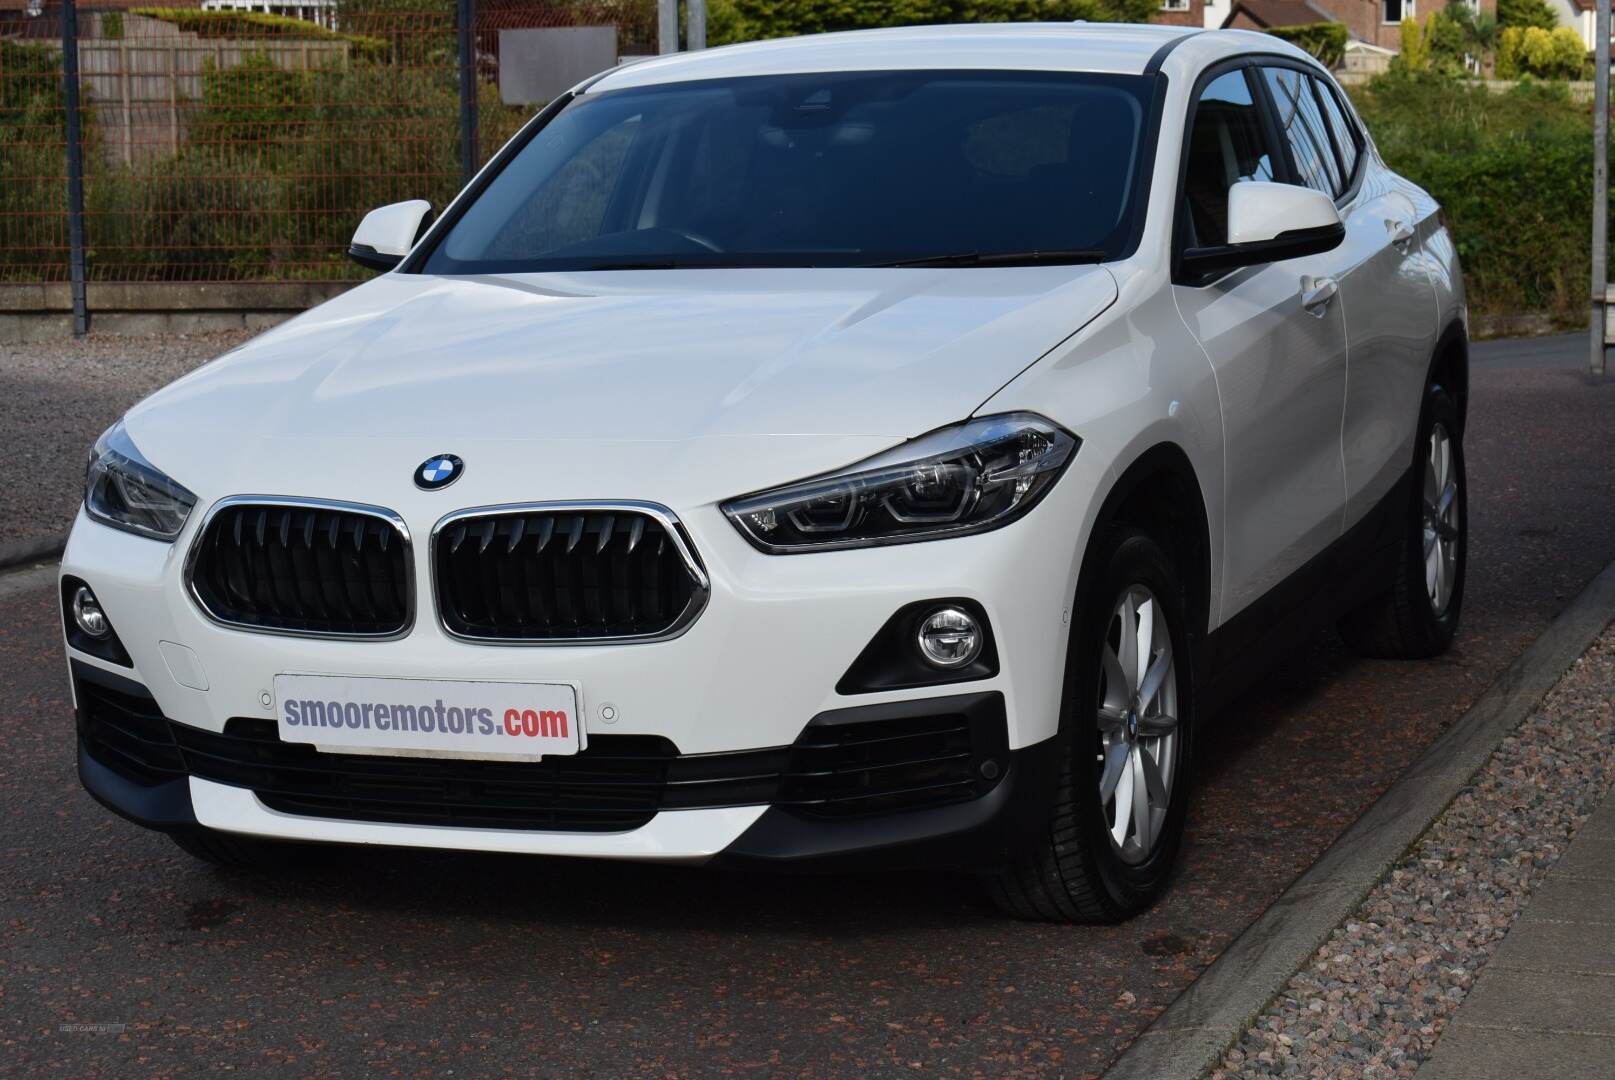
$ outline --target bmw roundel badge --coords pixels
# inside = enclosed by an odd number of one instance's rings
[[[416,471],[414,479],[416,486],[424,490],[437,490],[452,484],[465,471],[462,459],[452,454],[444,453],[435,455],[420,465]]]

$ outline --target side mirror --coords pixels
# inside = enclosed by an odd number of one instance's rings
[[[1333,202],[1327,195],[1309,187],[1249,180],[1231,186],[1228,196],[1228,243],[1187,249],[1180,258],[1183,274],[1193,277],[1222,273],[1235,268],[1290,259],[1332,250],[1342,242],[1346,231]]]
[[[431,204],[423,200],[410,200],[381,207],[369,212],[360,223],[352,239],[348,254],[357,263],[371,269],[386,271],[396,267],[432,222],[433,212]]]

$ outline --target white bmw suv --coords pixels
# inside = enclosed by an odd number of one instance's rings
[[[768,867],[967,866],[1018,916],[1113,921],[1146,907],[1166,883],[1182,834],[1195,745],[1211,712],[1288,645],[1330,622],[1373,655],[1430,656],[1453,640],[1464,585],[1466,313],[1455,248],[1429,195],[1387,168],[1343,93],[1311,57],[1267,35],[1105,25],[996,25],[838,34],[720,49],[623,66],[576,87],[531,121],[440,216],[422,201],[377,209],[359,227],[351,254],[388,272],[211,363],[136,406],[97,444],[60,579],[84,784],[102,803],[207,860],[262,864],[309,840]]]

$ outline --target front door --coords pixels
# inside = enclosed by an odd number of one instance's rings
[[[1201,345],[1215,373],[1224,422],[1225,464],[1224,598],[1219,622],[1225,621],[1286,578],[1340,536],[1346,489],[1341,450],[1341,425],[1346,389],[1346,339],[1338,292],[1331,286],[1329,253],[1241,269],[1209,282],[1183,282],[1174,287],[1180,314]],[[1263,116],[1265,101],[1256,68],[1241,66],[1221,74],[1206,83],[1193,108],[1177,241],[1182,247],[1226,243],[1227,193],[1234,183],[1248,180],[1293,181],[1291,161],[1273,142]]]

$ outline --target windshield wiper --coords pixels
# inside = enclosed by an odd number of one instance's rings
[[[1104,249],[1069,249],[1062,250],[1003,252],[985,252],[970,251],[872,265],[882,267],[972,266],[1017,266],[1075,264],[1102,262],[1109,256]]]

